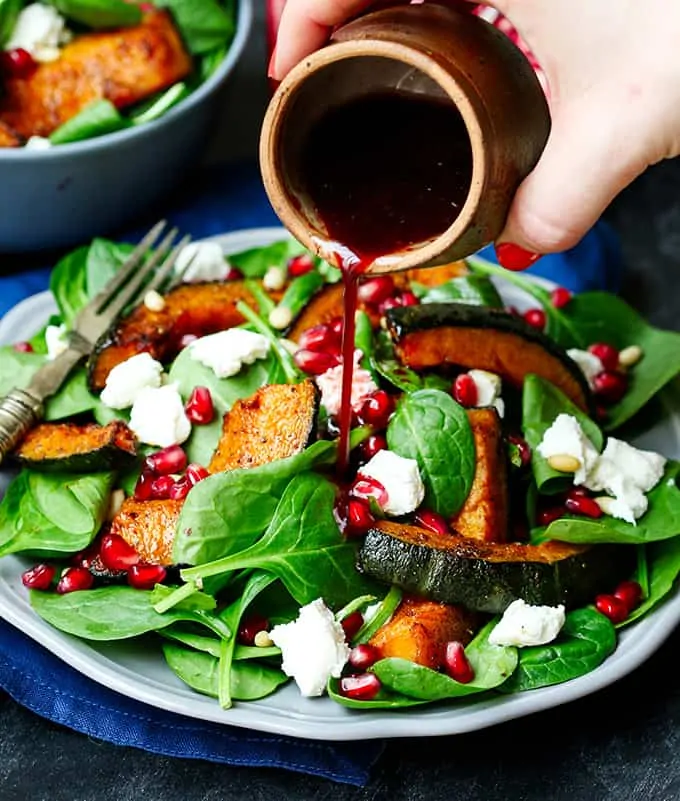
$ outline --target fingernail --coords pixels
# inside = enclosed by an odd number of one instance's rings
[[[276,63],[276,45],[272,50],[269,62],[268,69],[268,78],[275,81],[275,74],[274,74]]]
[[[513,243],[502,243],[495,246],[495,250],[498,261],[504,268],[514,271],[520,271],[529,267],[539,259],[542,255],[527,250]]]

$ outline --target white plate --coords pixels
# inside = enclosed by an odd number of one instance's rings
[[[559,685],[510,696],[487,697],[482,700],[459,701],[449,705],[396,711],[351,711],[325,698],[304,700],[291,682],[272,696],[261,701],[236,703],[231,710],[221,710],[216,701],[189,690],[166,666],[160,651],[132,643],[89,644],[53,629],[33,613],[19,576],[27,563],[16,557],[0,559],[0,615],[86,676],[129,697],[160,708],[195,718],[264,731],[322,740],[354,740],[389,737],[443,735],[470,732],[565,703],[608,686],[639,666],[660,646],[680,621],[680,594],[676,594],[643,619],[622,632],[617,650],[604,664],[590,674]],[[50,295],[46,292],[23,301],[0,321],[0,344],[29,338],[55,309]],[[680,455],[680,419],[671,409],[679,407],[668,392],[664,398],[668,415],[638,441],[639,446],[656,450],[676,458]],[[227,253],[267,244],[286,235],[279,227],[231,233],[216,238]],[[509,302],[519,307],[528,305],[515,289],[504,292]],[[8,479],[0,474],[0,492]]]

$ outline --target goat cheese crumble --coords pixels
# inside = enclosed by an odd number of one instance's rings
[[[137,396],[130,414],[130,428],[142,443],[162,447],[183,443],[191,434],[191,424],[185,414],[184,405],[175,383],[163,386],[143,388]]]
[[[182,281],[186,283],[196,283],[223,280],[228,273],[229,265],[219,245],[215,242],[194,242],[186,245],[179,253],[175,266],[175,270],[178,274],[183,272]]]
[[[425,494],[425,487],[419,472],[417,460],[402,457],[390,450],[384,449],[377,452],[359,471],[361,475],[373,478],[383,486],[386,492],[387,498],[382,508],[384,513],[391,516],[400,516],[415,511],[423,501]]]
[[[499,622],[490,633],[488,640],[492,645],[521,647],[541,645],[551,642],[557,637],[565,622],[565,608],[562,604],[556,607],[530,605],[521,599],[517,599],[508,606]]]
[[[495,407],[500,417],[504,417],[505,405],[501,397],[502,385],[502,381],[500,376],[492,372],[478,369],[473,369],[467,372],[470,377],[474,381],[477,392],[477,400],[476,407]]]
[[[53,360],[68,348],[68,342],[66,337],[67,331],[65,324],[59,325],[48,325],[45,330],[44,334],[48,360]]]
[[[312,697],[323,695],[329,677],[339,678],[349,657],[350,649],[346,642],[343,628],[321,598],[300,608],[298,618],[292,622],[275,626],[269,633],[272,641],[282,650],[282,671],[294,679],[303,696]]]
[[[340,364],[330,368],[316,377],[316,383],[321,392],[321,402],[330,416],[338,416],[341,405],[343,365]],[[367,397],[378,389],[370,373],[359,365],[363,355],[361,350],[355,349],[354,354],[354,367],[352,379],[351,404],[353,410],[358,412]]]
[[[163,366],[148,353],[144,352],[135,355],[117,365],[112,369],[107,377],[105,385],[100,397],[103,403],[109,408],[118,410],[132,407],[139,395],[146,388],[156,388],[161,386],[162,380]]]
[[[52,6],[41,3],[32,3],[21,10],[9,39],[4,46],[6,50],[21,48],[29,52],[34,59],[39,62],[48,62],[56,60],[59,56],[61,46],[70,40],[72,34],[66,27],[65,18],[58,13]]]
[[[218,378],[225,378],[237,374],[245,364],[251,364],[258,359],[264,359],[268,354],[271,346],[269,340],[263,335],[242,329],[235,328],[198,338],[189,345],[191,358],[212,370]]]
[[[579,468],[574,474],[574,484],[583,484],[599,455],[597,450],[584,433],[578,421],[574,416],[562,413],[555,420],[545,433],[537,448],[538,453],[546,459],[559,455],[568,455],[574,457],[579,463]]]
[[[588,351],[574,348],[567,350],[567,355],[577,364],[584,376],[590,388],[593,389],[595,376],[603,372],[604,367],[599,357]]]

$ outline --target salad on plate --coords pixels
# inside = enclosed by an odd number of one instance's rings
[[[56,145],[88,139],[154,120],[193,92],[219,67],[230,47],[236,28],[236,0],[162,0],[156,3],[118,0],[0,0],[0,147],[43,149]]]
[[[444,266],[366,278],[360,283],[353,370],[349,469],[338,470],[343,292],[339,272],[287,239],[225,257],[216,242],[189,244],[179,263],[194,258],[178,282],[125,313],[47,404],[45,420],[31,431],[12,454],[17,471],[0,505],[0,557],[15,555],[34,613],[60,631],[97,643],[143,638],[190,689],[215,698],[222,707],[266,697],[292,681],[303,695],[359,711],[451,703],[460,698],[527,692],[594,672],[616,649],[620,629],[643,617],[673,592],[680,565],[679,461],[630,442],[663,412],[667,388],[680,370],[680,334],[652,328],[619,297],[601,291],[576,294],[501,269],[477,257]],[[27,383],[34,372],[64,347],[64,334],[77,313],[123,263],[132,247],[99,239],[60,260],[50,278],[58,314],[29,341],[3,347],[0,362],[0,395]],[[508,281],[523,291],[529,307],[521,313],[503,300]]]

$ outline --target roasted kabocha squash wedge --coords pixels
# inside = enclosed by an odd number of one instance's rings
[[[462,536],[486,542],[504,542],[507,538],[509,523],[509,506],[507,472],[507,458],[500,417],[494,408],[475,408],[467,411],[474,439],[476,455],[475,473],[472,486],[464,505],[450,522],[455,531]]]
[[[153,311],[143,304],[134,309],[129,315],[118,322],[98,343],[89,364],[89,387],[94,392],[99,392],[104,388],[107,376],[113,367],[138,353],[147,352],[160,361],[168,361],[178,353],[182,337],[186,335],[204,336],[242,324],[245,320],[235,306],[240,300],[256,310],[257,303],[243,280],[235,281],[180,285],[165,296],[165,307],[159,311]]]
[[[306,380],[298,384],[267,385],[259,389],[249,398],[237,401],[224,416],[221,438],[209,466],[210,473],[222,472],[240,468],[249,468],[291,456],[303,450],[315,436],[320,393],[312,380]]]
[[[394,657],[408,660],[436,670],[442,666],[447,642],[456,640],[465,645],[471,641],[477,628],[477,615],[461,606],[432,601],[415,596],[405,596],[390,620],[380,628],[370,640],[369,644],[377,648],[382,658]]]
[[[134,463],[137,453],[135,435],[123,421],[116,420],[104,426],[96,424],[77,425],[70,423],[43,423],[30,430],[13,454],[14,458],[25,467],[36,471],[49,472],[53,471],[77,473],[126,468]]]
[[[530,604],[555,606],[562,603],[569,609],[592,603],[595,595],[615,585],[632,571],[635,558],[634,549],[625,546],[605,545],[586,546],[552,541],[537,545],[514,543],[480,543],[454,535],[446,537],[412,525],[380,520],[369,530],[358,552],[357,565],[360,572],[433,600],[465,605],[468,609],[491,613],[502,613],[513,600],[521,599]]]
[[[183,501],[170,499],[137,501],[133,498],[127,498],[110,524],[110,533],[119,535],[136,550],[142,561],[167,567],[173,564],[173,548],[177,525]]]
[[[580,408],[587,411],[590,404],[590,393],[585,377],[576,363],[550,338],[518,317],[503,310],[451,302],[392,308],[386,314],[388,329],[395,345],[395,351],[402,364],[416,371],[446,365],[486,370],[496,373],[515,388],[521,389],[526,374],[534,373],[554,384]]]

